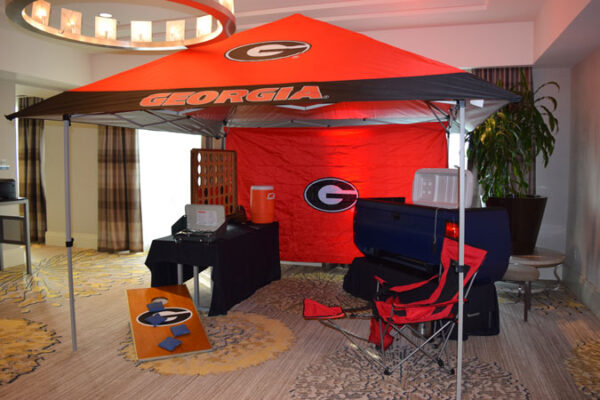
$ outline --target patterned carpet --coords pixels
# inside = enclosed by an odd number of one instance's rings
[[[259,364],[274,358],[280,353],[288,351],[295,341],[294,333],[281,322],[260,314],[235,312],[231,311],[225,316],[210,317],[202,316],[202,322],[213,347],[212,352],[163,360],[140,363],[139,368],[163,374],[200,375],[229,372]],[[363,301],[345,293],[341,287],[343,276],[338,273],[307,272],[297,268],[286,266],[282,268],[283,278],[260,289],[252,296],[251,301],[258,309],[262,308],[272,314],[274,310],[297,315],[302,315],[303,298],[308,295],[326,301],[334,301],[349,306],[364,305]],[[135,361],[135,354],[132,341],[129,337],[124,344],[122,354],[128,361]]]
[[[271,308],[301,316],[303,312],[303,300],[307,297],[322,303],[332,305],[339,305],[345,308],[354,308],[369,305],[364,300],[354,297],[343,290],[342,283],[345,270],[338,268],[328,272],[318,271],[307,271],[303,268],[296,268],[285,265],[282,269],[282,279],[258,290],[252,297],[253,302],[266,308]]]
[[[22,266],[7,269],[0,274],[0,303],[16,303],[20,308],[22,313],[29,313],[31,305],[46,301],[57,307],[62,305],[61,300],[68,298],[67,263],[66,251],[61,254],[50,256],[32,264],[32,275],[24,274]],[[131,287],[138,286],[147,282],[150,275],[144,264],[146,253],[126,254],[119,254],[99,253],[93,250],[74,250],[73,255],[73,275],[75,291],[75,296],[81,296],[85,297],[98,295],[115,286]],[[33,251],[40,247],[33,246]]]
[[[600,339],[589,342],[582,342],[572,351],[572,355],[566,362],[568,371],[572,374],[573,378],[579,389],[591,399],[600,399]]]
[[[296,380],[293,388],[290,392],[292,399],[304,400],[315,399],[351,399],[355,398],[381,400],[421,399],[451,400],[455,397],[456,378],[433,364],[425,357],[416,357],[406,362],[402,368],[402,373],[397,372],[385,377],[356,350],[348,347],[324,357],[318,362],[303,370]],[[529,399],[528,390],[511,375],[496,364],[485,363],[475,358],[463,359],[464,382],[463,387],[463,398],[476,400],[517,399]],[[392,356],[397,358],[402,354],[400,349],[392,350]]]
[[[325,355],[301,371],[290,391],[291,398],[300,400],[319,399],[337,400],[356,399],[390,400],[411,399],[453,399],[456,388],[456,377],[433,365],[427,358],[417,356],[405,363],[401,374],[397,372],[384,378],[381,371],[368,362],[364,355],[347,343],[341,350]],[[253,296],[253,301],[259,304],[265,304],[283,311],[298,314],[302,313],[302,299],[309,297],[325,304],[353,308],[369,305],[364,300],[351,296],[342,289],[342,282],[345,270],[341,269],[325,272],[318,270],[309,271],[293,268],[283,269],[284,278],[260,290]],[[464,361],[463,368],[465,379],[463,390],[463,399],[529,399],[528,390],[510,374],[496,364],[488,364],[474,358]],[[402,344],[397,342],[390,354],[397,359],[402,353]],[[321,325],[316,321],[310,321],[317,326]]]
[[[561,285],[557,288],[548,282],[545,285],[553,288],[544,290],[537,293],[532,293],[531,310],[542,314],[547,315],[553,312],[558,312],[565,313],[569,315],[580,314],[589,309],[586,306],[578,301],[574,295],[567,290]],[[498,299],[501,304],[523,303],[523,297],[511,284],[505,285],[503,281],[502,285],[497,284]]]
[[[253,366],[274,358],[280,353],[289,350],[294,341],[294,334],[281,322],[261,315],[247,313],[231,312],[224,316],[208,317],[201,318],[205,330],[211,342],[212,348],[211,352],[140,363],[139,368],[167,375],[200,375],[225,373]],[[136,362],[135,350],[131,336],[125,342],[121,353],[129,361]]]
[[[121,255],[79,250],[74,252],[75,296],[89,298],[87,311],[93,313],[101,310],[114,327],[111,334],[93,338],[102,341],[101,354],[94,368],[100,375],[93,380],[116,381],[121,374],[140,380],[141,387],[161,393],[160,379],[182,376],[198,379],[201,387],[219,388],[212,397],[245,392],[238,399],[253,399],[257,390],[262,390],[261,398],[322,399],[450,399],[454,396],[456,379],[423,358],[412,358],[400,372],[385,377],[344,341],[342,336],[316,322],[302,320],[302,299],[309,297],[326,304],[354,308],[367,305],[365,301],[346,294],[341,285],[346,269],[339,267],[326,271],[320,268],[282,265],[282,279],[259,290],[224,316],[201,318],[214,350],[209,352],[137,364],[131,336],[127,333],[128,318],[118,313],[125,308],[124,290],[133,287],[149,287],[150,273],[144,265],[145,254]],[[536,395],[554,382],[541,381],[531,367],[544,369],[544,364],[526,365],[531,357],[548,358],[560,373],[553,391],[566,385],[570,387],[555,398],[600,399],[600,340],[597,335],[599,323],[573,295],[562,289],[534,294],[530,322],[522,322],[522,300],[514,291],[498,290],[502,316],[511,320],[508,329],[516,329],[503,335],[525,335],[517,342],[509,341],[513,354],[499,354],[510,351],[502,335],[488,338],[469,338],[465,345],[471,348],[463,363],[463,399],[544,399],[553,397]],[[66,255],[55,253],[36,259],[31,276],[24,275],[23,268],[9,268],[0,274],[0,397],[4,397],[2,387],[18,387],[19,398],[33,386],[20,383],[19,377],[33,376],[49,362],[60,375],[44,374],[46,380],[63,382],[53,386],[70,384],[79,397],[86,386],[77,382],[86,376],[77,374],[77,366],[70,367],[67,357],[49,357],[61,340],[56,331],[68,332],[66,321],[58,315],[51,323],[62,324],[60,329],[47,322],[47,305],[64,306],[67,302]],[[542,334],[548,340],[556,340],[565,351],[520,357],[520,350],[534,351],[535,338]],[[363,321],[345,321],[353,327],[366,328]],[[448,349],[452,360],[456,347],[451,344]],[[241,386],[229,389],[231,382],[239,380]],[[28,320],[13,317],[28,312]],[[399,352],[401,347],[398,341],[392,351]],[[117,366],[118,370],[106,368],[104,364]],[[271,383],[254,385],[267,378]],[[122,392],[112,388],[115,397]],[[95,357],[84,362],[94,364]],[[280,376],[281,369],[289,375]]]
[[[54,332],[50,330],[43,324],[23,319],[0,319],[0,385],[5,385],[10,383],[22,375],[33,372],[40,364],[44,359],[44,355],[54,351],[53,346],[59,342]]]

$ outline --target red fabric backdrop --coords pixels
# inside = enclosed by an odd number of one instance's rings
[[[280,251],[282,260],[311,262],[348,263],[361,254],[353,244],[353,222],[354,208],[335,213],[319,211],[307,204],[304,198],[305,187],[315,180],[330,177],[338,178],[351,183],[358,189],[359,197],[404,197],[410,202],[414,172],[420,168],[447,168],[447,145],[444,130],[439,123],[405,125],[385,125],[361,127],[318,128],[230,128],[227,138],[227,149],[236,151],[238,163],[238,195],[240,204],[250,213],[249,197],[251,185],[273,185],[276,193],[275,208],[275,218],[280,224]]]

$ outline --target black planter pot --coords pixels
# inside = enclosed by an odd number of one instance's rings
[[[530,254],[534,251],[545,208],[547,197],[537,196],[528,196],[524,197],[489,198],[485,206],[494,207],[502,207],[507,210],[509,217],[509,224],[511,236],[511,254],[516,255],[521,255]]]

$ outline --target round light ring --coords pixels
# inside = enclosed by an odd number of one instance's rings
[[[196,0],[192,2],[185,0],[167,0],[200,10],[213,17],[217,22],[217,28],[208,34],[204,36],[181,40],[149,42],[138,42],[98,37],[93,37],[80,34],[73,34],[48,25],[46,21],[38,21],[26,13],[26,9],[35,0],[6,0],[5,13],[12,21],[34,32],[43,34],[51,37],[78,43],[110,48],[130,50],[159,51],[184,49],[188,47],[206,44],[222,40],[232,35],[236,29],[236,22],[234,14],[226,7],[215,0]]]

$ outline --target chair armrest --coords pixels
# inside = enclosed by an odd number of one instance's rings
[[[405,292],[425,286],[425,285],[438,277],[439,276],[435,275],[426,280],[413,283],[405,285],[392,286],[388,286],[388,282],[377,276],[373,276],[379,283],[382,286],[383,290],[394,293],[401,293]]]
[[[439,302],[418,302],[405,304],[401,303],[392,303],[392,307],[395,309],[404,309],[422,307],[441,307],[449,305],[457,304],[459,300],[449,300],[451,301]],[[464,299],[464,303],[468,300]]]

